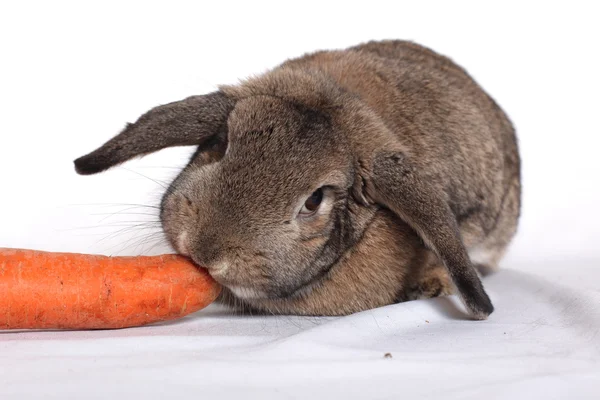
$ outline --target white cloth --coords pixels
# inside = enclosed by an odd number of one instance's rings
[[[406,398],[459,399],[540,398],[549,399],[600,398],[600,284],[589,284],[600,277],[599,267],[584,290],[573,284],[563,286],[535,275],[511,270],[503,270],[483,280],[497,310],[486,322],[470,321],[463,318],[455,297],[397,304],[344,317],[239,316],[215,305],[177,322],[155,326],[114,331],[36,332],[0,332],[0,399],[203,399],[207,398],[276,399],[369,399]]]

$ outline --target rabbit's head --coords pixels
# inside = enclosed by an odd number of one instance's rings
[[[359,237],[376,208],[363,204],[352,189],[357,181],[357,159],[344,125],[346,109],[335,100],[344,94],[306,77],[290,77],[283,73],[278,76],[281,81],[252,81],[240,87],[223,87],[221,91],[157,107],[147,113],[98,150],[75,161],[79,173],[95,173],[139,155],[176,145],[198,145],[198,150],[164,195],[160,217],[167,237],[174,248],[208,270],[214,278],[241,298],[286,298],[318,281]],[[280,90],[287,85],[298,89],[290,95]]]

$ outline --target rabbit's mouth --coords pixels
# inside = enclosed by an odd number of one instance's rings
[[[247,300],[256,299],[262,299],[267,298],[267,294],[263,292],[254,288],[242,286],[228,286],[227,288],[237,297],[241,299]]]
[[[312,290],[313,286],[322,280],[330,271],[334,267],[336,263],[332,263],[315,275],[306,278],[304,281],[291,283],[284,285],[273,282],[265,286],[240,283],[229,281],[219,274],[220,271],[224,271],[225,269],[218,270],[212,269],[208,269],[209,274],[216,280],[229,290],[234,297],[251,302],[265,300],[283,300],[290,299],[307,294]]]

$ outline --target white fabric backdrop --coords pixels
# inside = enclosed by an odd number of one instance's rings
[[[499,398],[597,399],[600,379],[600,284],[593,290],[577,290],[534,276],[511,270],[505,270],[485,280],[486,286],[497,308],[487,322],[466,321],[456,308],[456,299],[437,299],[393,305],[340,318],[305,318],[290,316],[235,316],[215,305],[175,323],[116,331],[0,333],[0,399],[81,399],[175,398],[180,399],[215,398],[284,399],[327,398],[354,399],[422,398],[431,399]]]
[[[212,395],[221,398],[396,398],[400,397],[451,398],[598,398],[599,351],[600,230],[597,95],[600,91],[597,10],[592,2],[398,2],[252,2],[205,4],[198,2],[97,2],[5,2],[0,5],[0,153],[0,246],[120,255],[170,252],[161,239],[153,206],[192,149],[168,149],[98,176],[81,177],[74,174],[72,160],[96,147],[152,106],[213,90],[216,84],[229,83],[314,49],[346,47],[369,39],[394,38],[412,39],[452,57],[472,74],[505,109],[517,126],[523,158],[524,200],[520,231],[499,273],[484,281],[498,309],[487,322],[463,321],[445,299],[399,304],[342,318],[248,317],[233,316],[216,306],[170,325],[106,332],[40,332],[0,333],[0,399],[57,398],[198,398]]]

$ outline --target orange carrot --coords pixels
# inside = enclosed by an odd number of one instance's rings
[[[0,329],[109,329],[130,327],[179,318],[203,308],[215,300],[220,292],[220,286],[202,269],[197,268],[186,258],[176,255],[128,257],[111,257],[94,255],[0,248]]]

